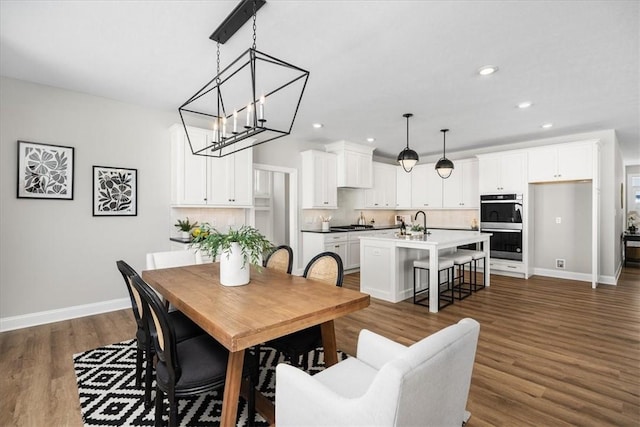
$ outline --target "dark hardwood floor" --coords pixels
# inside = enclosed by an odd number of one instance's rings
[[[427,308],[405,302],[393,304],[372,299],[371,307],[335,321],[338,347],[355,355],[357,335],[363,327],[408,345],[465,317],[471,317],[482,323],[468,406],[471,412],[470,427],[493,425],[516,426],[547,426],[570,425],[597,426],[640,426],[640,269],[637,264],[624,269],[617,287],[601,285],[593,291],[588,283],[537,277],[525,280],[493,275],[492,286],[446,308],[437,314],[430,314]],[[82,426],[72,360],[72,354],[100,346],[132,338],[135,328],[130,309],[9,332],[0,333],[0,426]],[[360,275],[352,274],[345,277],[345,286],[358,289]]]

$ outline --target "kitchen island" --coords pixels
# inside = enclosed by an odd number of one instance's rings
[[[360,236],[360,291],[369,294],[373,297],[395,303],[413,296],[413,260],[426,258],[428,254],[430,260],[429,283],[439,283],[438,260],[439,251],[444,254],[453,250],[457,247],[470,244],[481,244],[486,260],[484,271],[484,282],[486,286],[490,285],[489,273],[490,257],[490,233],[482,233],[478,231],[432,230],[429,234],[418,237]],[[434,313],[438,312],[438,292],[429,292],[429,311]]]

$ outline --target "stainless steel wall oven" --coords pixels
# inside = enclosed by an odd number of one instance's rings
[[[523,199],[521,194],[496,194],[494,195],[481,195],[480,230],[486,232],[491,232],[493,235],[491,239],[490,252],[492,258],[522,261],[522,229]]]

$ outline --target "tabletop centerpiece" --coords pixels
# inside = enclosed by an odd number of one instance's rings
[[[425,231],[425,228],[421,225],[417,224],[413,224],[410,229],[408,234],[412,235],[413,236],[420,236],[424,235]]]
[[[266,252],[273,249],[273,244],[254,227],[244,225],[238,229],[230,228],[227,233],[222,233],[205,222],[199,227],[201,231],[191,242],[191,246],[208,254],[213,260],[220,254],[220,284],[227,286],[238,286],[248,284],[250,280],[250,264],[260,266],[261,258]]]

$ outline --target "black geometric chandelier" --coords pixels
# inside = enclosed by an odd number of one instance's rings
[[[290,134],[293,126],[309,75],[308,71],[256,50],[256,11],[265,4],[265,0],[243,0],[209,38],[217,42],[217,75],[179,107],[179,112],[190,147],[193,154],[212,157],[221,157],[283,137]],[[220,44],[224,44],[250,17],[253,17],[253,45],[223,70],[220,70]],[[200,127],[205,126],[212,130],[212,137],[190,135],[189,125]]]
[[[454,169],[454,165],[452,161],[446,158],[446,133],[450,129],[440,129],[443,134],[443,157],[439,159],[435,166],[436,171],[441,178],[446,179],[450,176]]]

